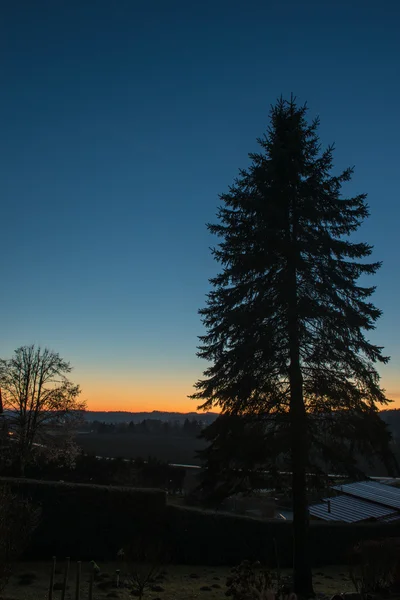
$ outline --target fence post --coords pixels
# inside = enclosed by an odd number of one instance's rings
[[[88,600],[92,600],[93,596],[93,589],[94,579],[94,575],[95,569],[93,564],[91,570],[90,574],[89,585]]]
[[[54,581],[56,566],[56,558],[54,555],[52,558],[52,564],[51,568],[50,579],[49,594],[48,596],[49,600],[52,600],[53,598],[53,593]]]
[[[62,588],[61,600],[65,600],[65,597],[67,588],[69,571],[70,561],[70,557],[67,557],[66,559],[66,563],[64,573],[63,587]]]
[[[81,561],[78,561],[77,564],[76,584],[76,589],[75,600],[80,600],[80,588],[81,568]]]

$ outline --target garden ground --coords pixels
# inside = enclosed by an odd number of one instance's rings
[[[154,591],[145,591],[144,600],[225,600],[226,582],[230,569],[222,567],[211,568],[207,567],[179,566],[172,565],[164,567],[164,579],[158,583]],[[51,566],[50,560],[48,564],[42,563],[22,562],[15,566],[14,573],[2,596],[6,600],[40,600],[49,598],[49,582]],[[330,598],[336,593],[354,592],[346,566],[328,566],[330,567],[316,569],[314,573],[314,585],[316,593],[321,597],[326,596]],[[93,600],[104,600],[108,598],[133,599],[128,590],[115,589],[111,583],[115,576],[116,569],[122,568],[122,564],[110,563],[99,564],[101,571],[101,577],[95,582],[93,592]],[[82,563],[82,578],[80,600],[88,599],[88,584],[90,569],[90,563]],[[76,564],[71,562],[69,581],[69,588],[66,595],[66,600],[73,600],[75,596],[75,586]],[[63,565],[61,561],[57,568],[55,580],[57,589],[60,585],[63,578]],[[53,594],[53,600],[61,599],[61,591],[55,590]],[[287,575],[291,572],[284,568],[281,575]]]

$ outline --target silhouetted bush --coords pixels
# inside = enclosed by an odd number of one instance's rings
[[[153,592],[160,592],[165,590],[157,583],[161,575],[162,568],[168,560],[168,556],[165,543],[162,536],[157,540],[144,535],[120,550],[118,554],[122,561],[121,573],[124,586],[128,588],[132,595],[142,598],[148,588]]]
[[[9,487],[4,485],[0,489],[0,593],[7,584],[12,571],[13,562],[18,559],[28,544],[32,533],[39,523],[40,513],[31,503],[15,494]]]
[[[230,596],[234,600],[262,600],[267,597],[268,592],[272,592],[274,584],[273,576],[270,570],[261,567],[259,562],[254,563],[247,561],[242,561],[238,566],[233,568],[230,575],[227,579],[226,583],[227,587],[226,596]]]
[[[388,593],[392,587],[399,567],[398,540],[389,538],[387,539],[362,541],[355,546],[350,554],[349,574],[357,593],[365,597],[369,594],[384,593]]]

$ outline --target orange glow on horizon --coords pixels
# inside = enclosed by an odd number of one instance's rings
[[[400,408],[400,392],[398,392],[392,391],[394,392],[387,391],[386,394],[388,398],[392,400],[392,402],[383,409],[391,409]]]
[[[118,385],[111,382],[95,382],[91,381],[81,382],[82,392],[81,399],[86,400],[88,410],[97,411],[151,412],[156,410],[168,412],[202,412],[197,410],[198,402],[187,397],[194,392],[193,384],[197,378],[186,378],[182,381],[178,382],[171,379],[159,380],[155,379],[144,381],[139,381],[135,384],[121,381]],[[385,409],[400,408],[400,392],[388,389],[385,394],[394,402],[380,408]],[[218,408],[212,410],[218,413]]]
[[[81,398],[86,401],[88,410],[97,411],[151,412],[157,410],[171,412],[197,412],[198,402],[187,397],[194,392],[193,384],[195,379],[188,381],[178,382],[166,379],[162,381],[154,379],[147,381],[139,381],[133,385],[127,382],[118,384],[85,382],[81,383],[82,392]]]

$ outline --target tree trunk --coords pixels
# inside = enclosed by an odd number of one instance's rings
[[[302,378],[299,364],[291,363],[291,373],[290,377],[291,393],[290,411],[291,417],[291,438],[292,472],[293,516],[293,563],[294,591],[299,595],[307,597],[313,597],[312,573],[309,552],[309,520],[306,477],[307,455],[307,423],[302,391]]]
[[[293,512],[293,567],[294,589],[295,593],[306,598],[315,596],[312,583],[312,572],[309,553],[309,519],[306,476],[308,459],[307,418],[303,395],[303,380],[301,368],[300,351],[299,321],[297,295],[297,255],[296,214],[294,201],[292,216],[292,225],[289,246],[291,250],[288,257],[288,329],[290,362],[289,371],[290,393],[290,413],[292,476]]]

